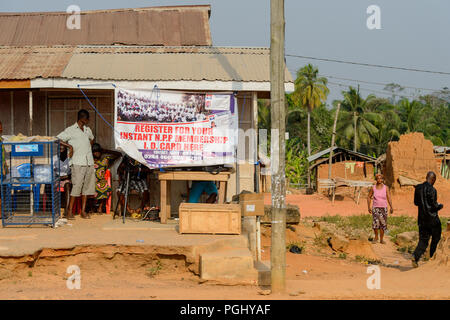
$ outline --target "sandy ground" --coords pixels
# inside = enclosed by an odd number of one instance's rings
[[[124,265],[116,265],[114,271],[100,264],[95,268],[83,269],[81,276],[81,290],[69,290],[66,286],[67,275],[61,266],[38,268],[25,274],[17,274],[0,282],[1,288],[0,299],[134,299],[206,300],[213,299],[237,300],[282,299],[450,299],[450,273],[436,272],[423,272],[419,269],[413,270],[405,265],[394,268],[380,267],[381,289],[368,290],[366,283],[369,276],[366,265],[332,258],[287,253],[286,284],[286,293],[279,295],[261,295],[261,288],[254,286],[225,286],[202,283],[189,272],[177,272],[163,273],[154,277],[148,276],[142,268],[128,268]]]
[[[367,289],[368,265],[351,259],[341,259],[329,249],[320,254],[307,251],[303,254],[286,253],[286,293],[265,295],[262,286],[225,286],[203,281],[187,269],[182,260],[163,261],[162,265],[149,268],[149,264],[131,255],[124,255],[111,259],[100,259],[96,256],[85,255],[79,260],[64,259],[60,261],[46,260],[39,262],[32,268],[25,267],[10,271],[0,269],[0,299],[144,299],[197,300],[222,299],[226,300],[319,299],[450,299],[450,273],[448,267],[427,269],[428,262],[422,262],[418,269],[413,269],[410,264],[410,255],[399,253],[388,237],[386,245],[372,244],[373,251],[384,260],[380,267],[381,289]],[[360,204],[356,205],[352,199],[347,197],[332,204],[324,197],[316,195],[288,195],[287,202],[301,206],[302,217],[339,214],[346,215],[366,213],[366,204],[363,197]],[[68,290],[66,284],[68,278],[67,267],[75,263],[82,265],[81,276],[81,289]],[[396,214],[416,215],[415,209],[406,197],[394,199]],[[35,241],[33,237],[26,239],[27,234],[59,232],[59,237],[64,237],[66,232],[62,230],[18,229],[19,236],[16,241]],[[142,238],[145,232],[162,233],[175,232],[169,228],[165,230],[154,231],[137,230],[128,237],[124,232],[120,233],[121,241],[136,244],[136,239]],[[84,231],[92,237],[93,229],[80,227],[91,222],[77,218],[72,224],[77,231],[77,237],[82,239]],[[265,236],[262,240],[263,251],[262,260],[270,260],[270,239]],[[93,217],[108,227],[110,216]],[[0,237],[11,237],[13,230],[0,230]],[[449,216],[450,212],[447,207],[440,215]],[[9,249],[13,246],[14,241],[8,241]],[[109,233],[110,241],[113,230],[103,231]]]
[[[316,194],[308,195],[299,193],[295,194],[287,194],[286,201],[289,204],[296,205],[300,208],[301,217],[313,217],[331,215],[338,215],[345,216],[365,214],[368,213],[367,208],[367,192],[362,192],[358,205],[355,201],[352,193],[338,191],[336,195],[334,204],[326,195]],[[413,192],[405,193],[394,195],[392,200],[394,209],[394,215],[405,215],[417,217],[417,208],[413,202]],[[450,190],[444,189],[441,190],[437,189],[438,193],[438,202],[443,203],[444,207],[439,213],[440,216],[450,217]],[[265,194],[265,204],[271,204],[271,194]]]

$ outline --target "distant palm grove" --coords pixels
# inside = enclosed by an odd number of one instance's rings
[[[443,146],[450,146],[450,89],[446,88],[412,98],[403,97],[401,91],[405,89],[400,85],[393,83],[386,85],[384,89],[389,97],[379,97],[372,94],[364,98],[360,95],[359,88],[350,86],[347,90],[342,91],[342,99],[333,101],[328,107],[326,102],[329,92],[327,78],[319,76],[318,68],[308,64],[297,71],[294,92],[286,95],[286,117],[289,139],[286,143],[286,174],[291,184],[304,184],[308,182],[308,166],[307,157],[319,151],[330,147],[334,119],[338,103],[340,106],[336,129],[336,145],[345,148],[376,157],[385,153],[389,142],[398,140],[401,134],[413,132],[422,132],[426,138],[432,141],[434,145]],[[259,127],[270,129],[270,102],[260,100],[259,105]]]

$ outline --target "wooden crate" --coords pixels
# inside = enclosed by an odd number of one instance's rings
[[[239,203],[241,207],[241,211],[243,216],[264,216],[264,193],[249,193],[247,194],[240,194],[239,197]]]
[[[182,234],[188,233],[203,234],[241,234],[241,212],[239,204],[215,204],[193,203],[181,203],[179,209],[179,232]]]

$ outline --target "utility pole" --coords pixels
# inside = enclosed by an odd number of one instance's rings
[[[285,78],[285,65],[284,61],[285,57],[285,30],[284,7],[284,0],[271,0],[271,44],[270,51],[271,95],[271,176],[272,201],[271,242],[271,287],[272,293],[281,293],[285,291],[286,246],[285,243],[286,213],[285,198],[286,193],[285,172],[285,119],[286,115],[284,82]]]
[[[357,152],[357,116],[356,107],[360,102],[360,98],[359,93],[360,85],[358,84],[357,96],[355,98],[355,111],[353,112],[354,120],[354,152]]]
[[[340,103],[338,103],[334,121],[332,137],[331,145],[330,149],[329,162],[328,175],[328,179],[331,179],[332,168],[332,164],[333,150],[335,142],[336,128],[338,116],[340,109]]]

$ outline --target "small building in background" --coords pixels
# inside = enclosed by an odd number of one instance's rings
[[[376,158],[360,153],[349,150],[339,147],[333,147],[331,178],[332,179],[340,178],[341,179],[357,181],[373,181],[375,172],[375,166]],[[311,173],[313,178],[311,180],[315,185],[316,191],[321,192],[324,190],[318,190],[319,180],[324,180],[329,179],[328,173],[329,171],[329,155],[332,148],[328,148],[308,157]]]
[[[444,146],[434,146],[434,152],[438,169],[442,177],[446,179],[450,179],[450,147]]]

